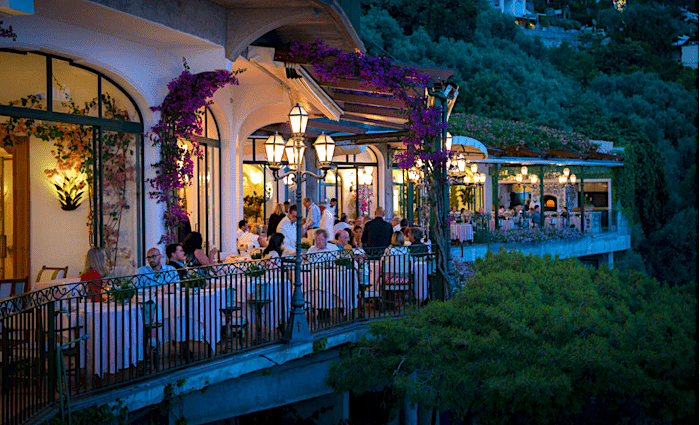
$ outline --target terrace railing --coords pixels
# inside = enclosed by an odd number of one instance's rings
[[[1,424],[20,424],[49,408],[66,410],[69,398],[122,385],[265,345],[281,343],[291,308],[294,266],[283,259],[262,260],[189,269],[181,275],[176,271],[109,278],[97,281],[58,285],[0,301],[0,317],[2,376],[0,391],[2,398]],[[432,299],[434,255],[423,251],[416,256],[403,247],[368,252],[353,250],[304,255],[301,275],[307,319],[312,333],[355,321],[399,315]]]

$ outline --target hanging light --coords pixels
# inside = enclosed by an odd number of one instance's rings
[[[521,173],[524,177],[525,176],[528,174],[528,170],[527,166],[522,166],[521,169]]]
[[[486,175],[485,173],[481,173],[479,177],[480,177],[480,183],[483,184],[485,183],[486,179]]]
[[[464,183],[466,184],[470,184],[471,182],[471,177],[470,175],[466,175],[464,178]]]
[[[371,176],[373,172],[373,167],[369,166],[365,166],[364,169],[364,170],[366,174]]]
[[[299,165],[300,167],[303,158],[305,147],[302,139],[297,139],[296,142],[294,138],[290,138],[286,143],[285,150],[289,164],[289,166],[292,170],[296,170]]]
[[[572,184],[575,184],[577,180],[577,178],[575,174],[571,174],[570,177],[569,177]]]
[[[473,174],[477,173],[478,169],[478,165],[476,163],[472,163],[470,167],[471,171]]]
[[[457,159],[457,166],[460,173],[462,173],[465,171],[466,167],[466,160],[463,158],[461,157]]]
[[[566,184],[567,180],[567,176],[563,174],[558,177],[558,180],[561,185]]]
[[[453,138],[450,132],[446,132],[445,146],[447,150],[451,150]]]
[[[289,120],[293,135],[293,136],[298,137],[303,137],[306,130],[307,125],[309,116],[305,109],[297,103],[292,109],[288,115]]]
[[[318,136],[314,144],[318,158],[322,168],[326,168],[330,167],[333,157],[335,147],[335,143],[333,139],[322,131],[322,135]]]
[[[271,167],[278,167],[282,160],[284,154],[285,144],[284,138],[276,132],[274,135],[269,136],[265,143],[265,147],[267,158],[267,160]]]
[[[284,183],[289,186],[293,185],[294,183],[294,175],[292,174],[290,174],[283,178]]]
[[[530,177],[531,184],[536,184],[538,180],[538,176],[534,174],[531,174]]]
[[[570,170],[568,168],[564,168],[563,171],[564,176],[568,178],[570,174]]]
[[[523,176],[521,174],[517,174],[515,178],[518,183],[521,183],[523,180]]]

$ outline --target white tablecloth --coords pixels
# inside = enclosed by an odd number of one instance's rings
[[[66,278],[51,280],[36,282],[32,288],[33,291],[44,289],[59,285],[75,284],[80,282],[80,278],[76,277],[69,277],[71,278]],[[71,290],[78,285],[66,286]]]
[[[339,308],[343,308],[346,313],[357,307],[357,296],[359,289],[359,285],[356,271],[353,267],[338,266],[330,268],[320,268],[314,267],[313,272],[303,272],[302,277],[304,297],[312,308],[322,309]]]
[[[451,239],[455,240],[459,240],[460,242],[469,241],[473,241],[474,238],[472,225],[468,223],[451,223],[450,228]]]
[[[431,260],[413,260],[412,270],[414,285],[414,295],[417,300],[423,300],[429,298],[428,271],[430,267],[429,262]],[[381,289],[380,288],[382,281],[380,278],[380,265],[379,261],[369,263],[370,271],[370,282],[371,288],[375,294],[381,294]]]
[[[83,326],[80,333],[89,335],[88,339],[80,343],[80,357],[81,367],[86,367],[85,360],[87,356],[87,368],[102,377],[104,373],[114,373],[131,365],[137,365],[139,361],[143,359],[143,319],[141,307],[134,302],[123,305],[112,303],[97,303],[87,302],[69,315],[65,314],[61,315],[62,327],[67,328],[78,324]],[[82,350],[86,350],[86,356],[82,354]]]

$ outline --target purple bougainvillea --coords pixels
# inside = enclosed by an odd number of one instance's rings
[[[156,170],[156,176],[148,181],[153,189],[149,194],[152,199],[156,199],[158,203],[165,203],[166,207],[164,218],[166,232],[161,238],[160,243],[175,243],[177,225],[182,221],[188,220],[188,215],[178,194],[178,190],[186,188],[193,175],[194,163],[192,157],[201,155],[200,147],[193,135],[202,135],[203,109],[213,103],[210,99],[218,89],[228,84],[238,85],[236,76],[240,71],[233,72],[222,70],[192,74],[185,62],[185,69],[179,77],[168,84],[169,91],[162,104],[151,108],[155,112],[161,112],[161,118],[148,135],[154,146],[160,148],[160,160],[152,165]],[[179,138],[190,141],[193,147],[192,151],[182,149],[178,143]]]

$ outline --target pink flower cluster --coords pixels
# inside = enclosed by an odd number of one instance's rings
[[[148,136],[155,146],[160,147],[160,160],[153,165],[156,170],[156,177],[148,180],[154,190],[149,193],[150,197],[166,204],[166,210],[164,216],[166,232],[161,239],[162,243],[173,243],[179,222],[188,220],[188,215],[181,200],[178,196],[178,190],[186,188],[193,175],[194,162],[191,155],[198,156],[202,153],[193,134],[202,134],[202,127],[204,108],[212,104],[211,98],[218,89],[228,84],[238,85],[237,73],[222,70],[192,74],[185,63],[185,69],[179,77],[168,84],[169,92],[161,105],[150,108],[161,113],[161,117]],[[181,149],[178,143],[179,138],[189,140],[193,146],[192,151]]]

